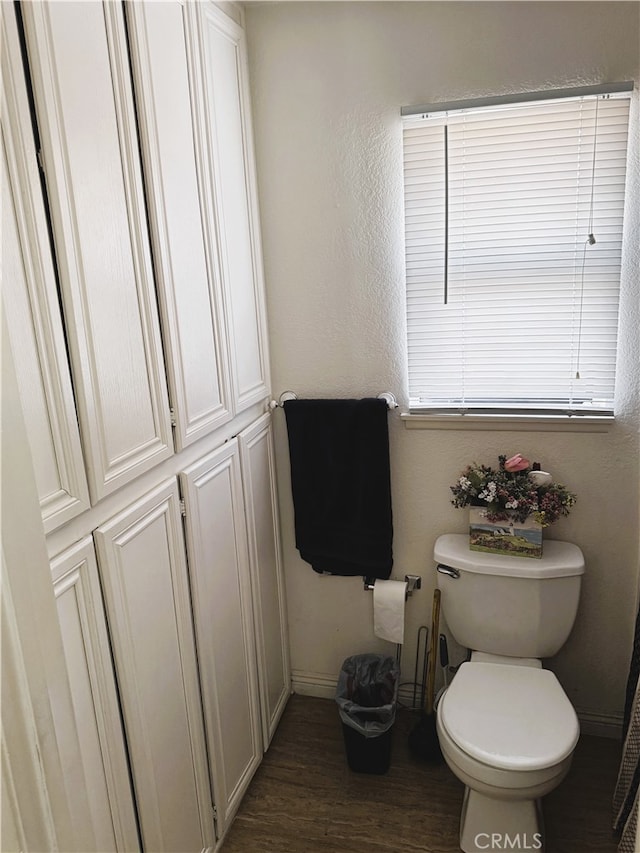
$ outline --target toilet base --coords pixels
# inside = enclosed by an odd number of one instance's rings
[[[544,830],[541,804],[539,800],[513,800],[507,801],[493,798],[466,787],[460,822],[460,848],[465,853],[483,853],[507,850],[516,851],[544,851]]]

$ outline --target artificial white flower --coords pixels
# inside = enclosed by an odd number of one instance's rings
[[[479,499],[485,500],[490,503],[495,500],[497,487],[495,481],[489,481],[484,488],[478,495]]]

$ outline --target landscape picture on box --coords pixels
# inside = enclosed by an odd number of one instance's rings
[[[470,549],[490,553],[511,554],[515,556],[542,557],[542,526],[532,518],[528,518],[523,521],[513,520],[506,520],[498,522],[489,522],[486,517],[486,512],[483,508],[469,507],[469,516]]]

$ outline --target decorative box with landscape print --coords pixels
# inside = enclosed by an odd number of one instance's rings
[[[498,522],[488,522],[486,509],[479,507],[469,507],[469,544],[470,550],[485,552],[537,558],[542,556],[543,540],[541,523],[531,516],[522,521],[513,518]]]

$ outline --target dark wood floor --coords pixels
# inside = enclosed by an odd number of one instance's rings
[[[270,748],[252,782],[223,845],[223,853],[403,853],[458,853],[458,821],[464,788],[445,765],[426,765],[410,756],[406,736],[416,720],[410,711],[399,710],[394,728],[391,767],[386,775],[355,774],[348,769],[337,707],[332,700],[292,696]],[[569,775],[544,801],[548,853],[614,853],[617,847],[611,833],[611,802],[619,757],[619,745],[613,740],[582,736]]]

